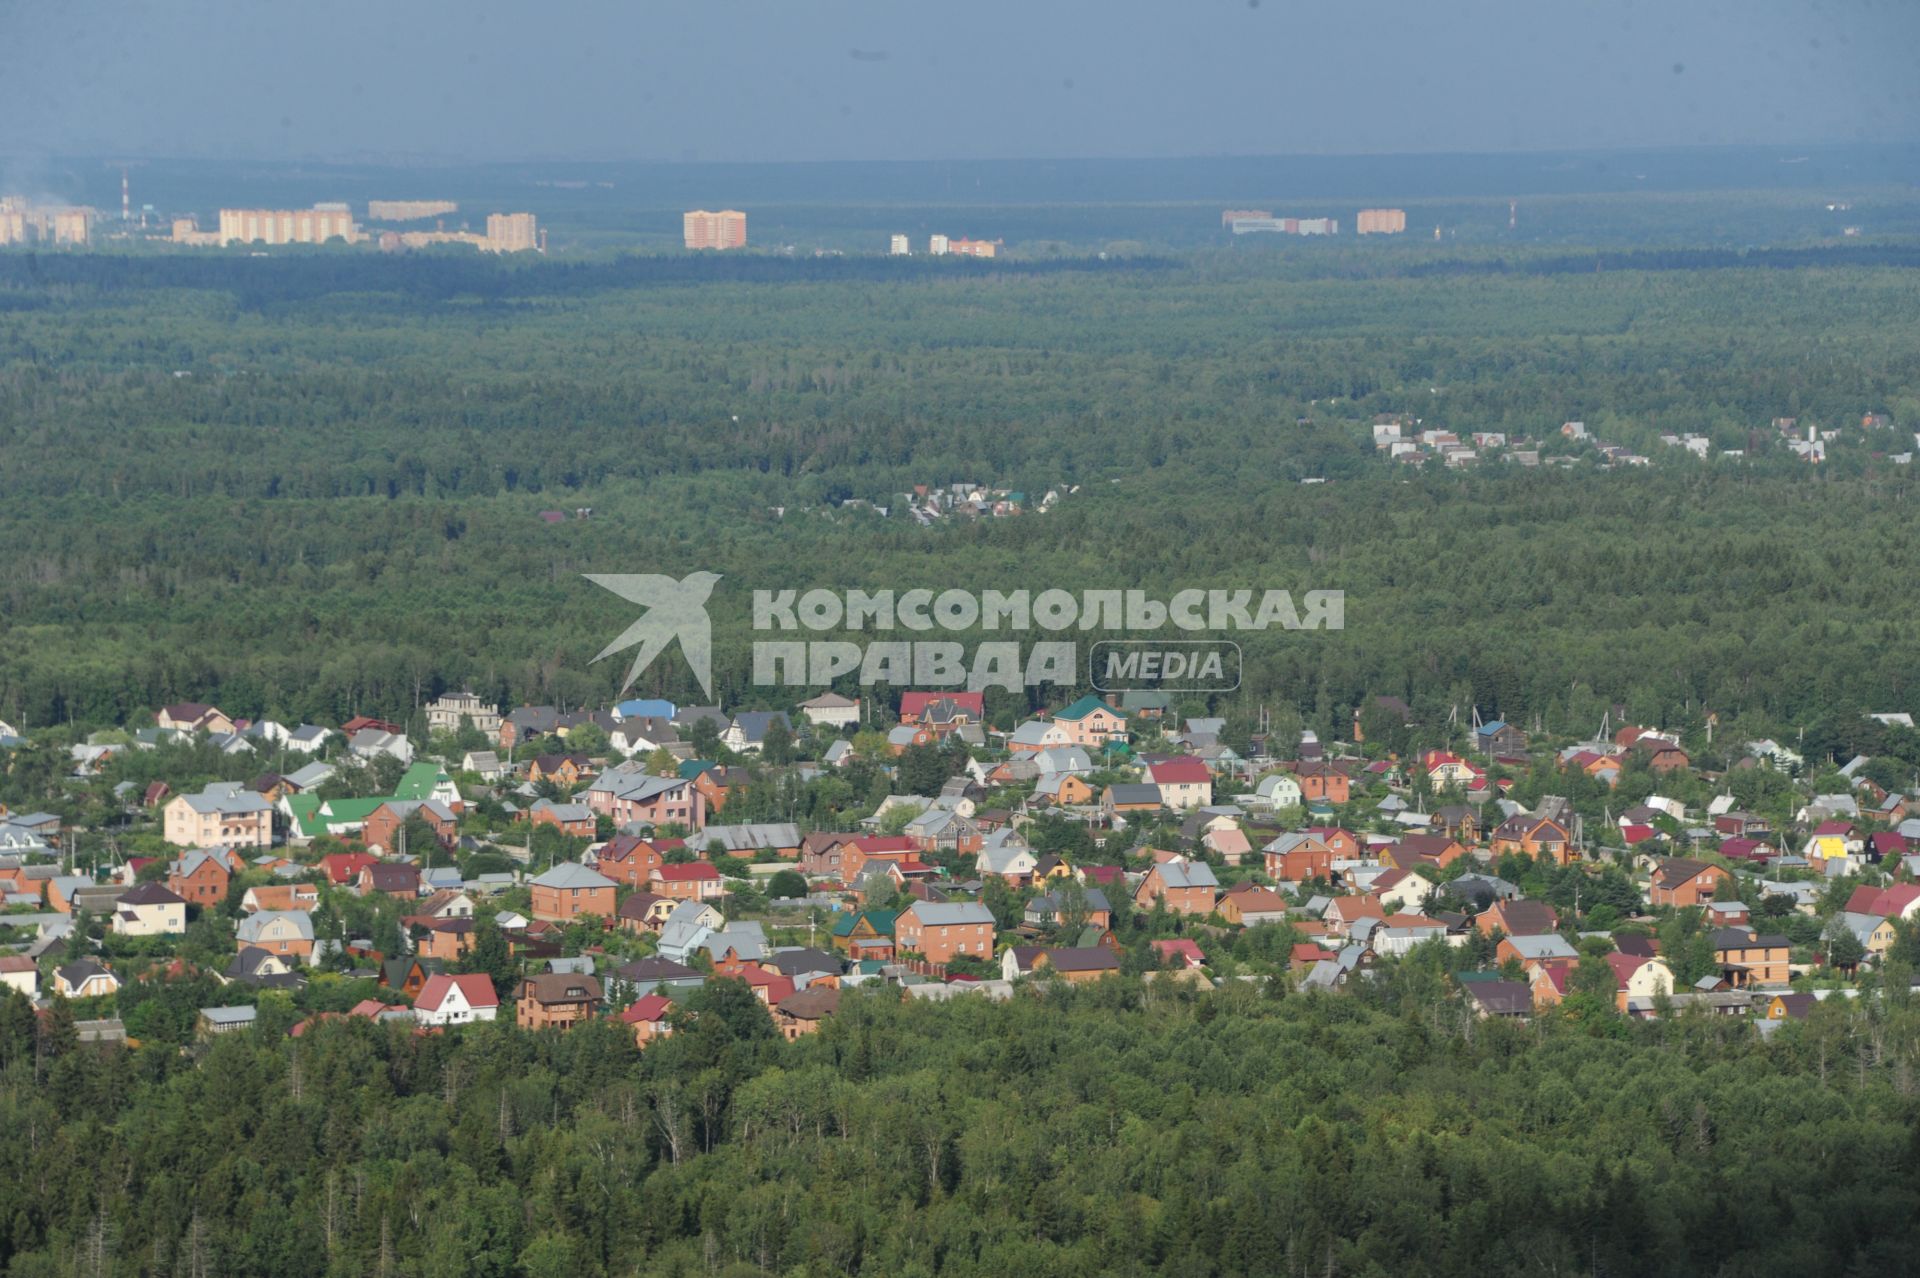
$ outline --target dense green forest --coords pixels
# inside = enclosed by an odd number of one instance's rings
[[[1743,1020],[1476,1022],[1442,992],[1440,971],[1415,955],[1351,996],[1272,996],[1246,984],[1201,994],[1126,978],[993,1004],[976,997],[936,1006],[849,993],[820,1034],[784,1044],[742,984],[716,980],[696,995],[681,1031],[637,1055],[624,1028],[601,1021],[563,1035],[488,1024],[426,1037],[362,1021],[320,1024],[296,1041],[264,1032],[215,1039],[192,1061],[166,1046],[103,1052],[78,1046],[57,1017],[42,1034],[3,1016],[0,1250],[11,1278],[91,1274],[348,1275],[970,1275],[1801,1274],[1910,1273],[1920,1216],[1915,1014],[1907,999],[1823,1008],[1763,1043]]]
[[[1244,693],[1223,711],[1287,704],[1327,729],[1370,694],[1398,693],[1443,716],[1455,705],[1582,732],[1614,701],[1648,721],[1682,722],[1707,710],[1770,731],[1906,705],[1920,644],[1896,607],[1915,551],[1912,468],[1887,463],[1920,418],[1920,280],[1905,250],[1870,246],[1725,255],[1647,253],[1596,273],[1548,252],[1294,256],[1215,253],[1064,265],[633,258],[578,266],[313,254],[264,259],[0,256],[0,705],[16,727],[111,725],[175,698],[215,699],[234,712],[336,721],[356,711],[401,715],[453,683],[510,701],[590,702],[612,695],[622,670],[587,660],[625,624],[621,602],[581,581],[581,572],[715,570],[719,694],[729,706],[767,700],[747,682],[748,601],[753,587],[1340,587],[1349,595],[1344,633],[1251,636]],[[1657,455],[1653,467],[1415,472],[1376,457],[1366,427],[1376,413],[1407,414],[1433,426],[1554,439],[1560,421],[1582,418],[1598,437],[1660,455],[1660,432],[1702,432],[1744,460]],[[927,528],[838,505],[960,479],[1063,497],[1046,515]],[[1777,415],[1844,431],[1822,467],[1794,460],[1769,427]],[[659,667],[657,691],[693,697],[678,663]],[[594,517],[547,526],[537,512],[591,506]],[[1872,439],[1856,428],[1866,411],[1896,423]]]

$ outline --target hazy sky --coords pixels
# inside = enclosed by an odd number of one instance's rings
[[[301,4],[237,0],[0,0],[0,153],[305,157],[408,153],[477,159],[903,159],[1451,151],[1915,139],[1920,133],[1920,0],[978,0],[940,5],[919,0],[325,0]]]

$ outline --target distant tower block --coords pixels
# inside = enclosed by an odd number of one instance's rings
[[[1511,200],[1509,210],[1509,231],[1517,229],[1517,200]]]
[[[1363,209],[1356,216],[1356,230],[1359,235],[1378,234],[1400,234],[1406,230],[1406,215],[1403,209]]]

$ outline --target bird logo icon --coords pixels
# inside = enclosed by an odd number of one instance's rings
[[[639,648],[620,691],[624,694],[649,664],[677,638],[688,663],[706,696],[711,697],[711,626],[705,605],[721,576],[699,570],[679,580],[661,574],[582,574],[589,580],[631,602],[643,605],[647,611],[593,659],[593,663],[638,644]]]

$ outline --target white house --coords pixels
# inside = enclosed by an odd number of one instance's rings
[[[819,726],[836,729],[857,725],[860,719],[860,702],[829,691],[799,704],[799,708],[809,722]]]
[[[452,975],[441,973],[428,978],[414,1002],[414,1015],[424,1025],[443,1026],[495,1020],[498,1013],[499,999],[489,978],[483,974]]]
[[[121,895],[115,905],[111,926],[114,933],[125,936],[146,936],[183,934],[187,925],[185,900],[158,881],[138,884]]]

